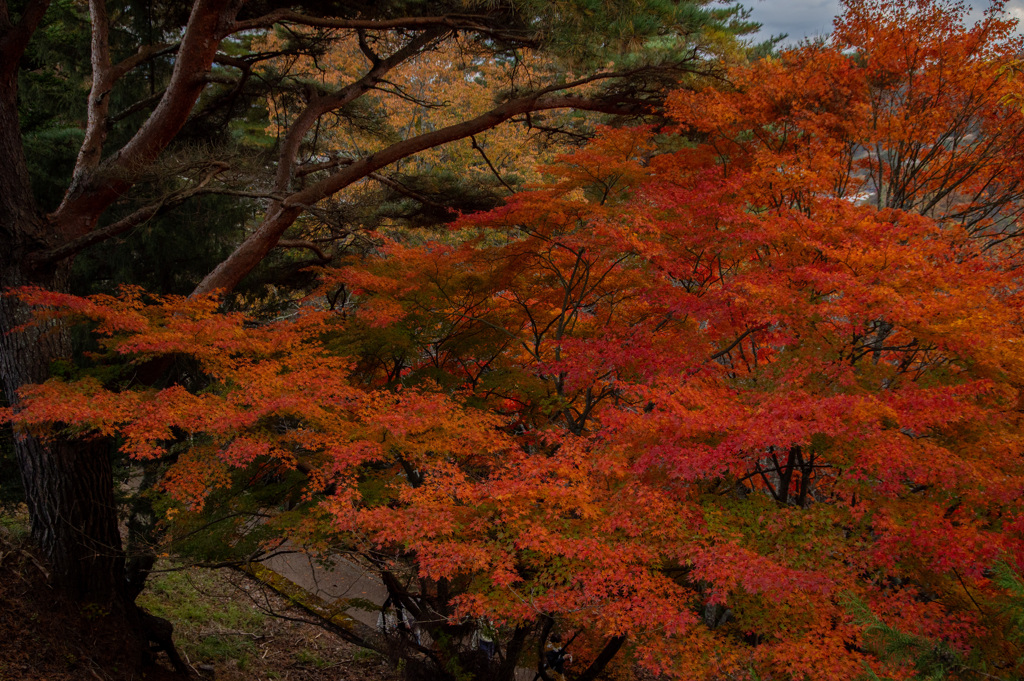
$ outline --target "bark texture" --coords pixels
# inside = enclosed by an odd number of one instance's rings
[[[332,93],[311,93],[307,108],[281,142],[272,197],[259,224],[243,242],[201,282],[195,293],[231,290],[265,258],[304,211],[378,171],[419,152],[485,131],[524,113],[573,107],[616,114],[642,114],[644,107],[571,96],[572,89],[591,81],[627,75],[606,74],[544,89],[510,100],[473,119],[406,139],[350,163],[308,184],[295,180],[301,147],[309,132],[326,117],[376,87],[391,70],[458,31],[501,37],[502,27],[478,24],[473,17],[459,16],[371,20],[305,16],[290,9],[236,22],[245,0],[195,0],[185,29],[172,31],[177,42],[171,75],[153,110],[119,149],[109,149],[111,92],[120,78],[166,47],[141,44],[136,54],[114,63],[109,40],[112,28],[105,0],[90,0],[92,83],[83,143],[59,208],[44,216],[34,198],[23,148],[17,101],[18,67],[33,32],[42,21],[50,0],[28,0],[16,22],[10,18],[6,2],[0,0],[0,293],[28,286],[67,293],[72,259],[80,251],[122,233],[198,193],[228,164],[214,163],[206,179],[98,229],[102,217],[150,171],[193,115],[215,59],[222,39],[234,32],[268,26],[278,21],[341,29],[404,30],[414,33],[389,57],[377,58],[363,76]],[[108,616],[102,625],[116,645],[137,651],[141,662],[147,638],[160,644],[175,661],[167,624],[138,611],[132,602],[141,584],[129,584],[115,498],[109,444],[104,440],[82,441],[15,429],[15,447],[30,513],[33,537],[51,565],[53,585],[70,600],[98,604]],[[16,296],[0,295],[0,370],[6,403],[17,410],[20,389],[49,379],[53,362],[72,357],[72,340],[65,322],[33,323],[31,312]],[[499,671],[499,678],[511,678],[528,632],[519,630]],[[597,674],[622,644],[616,638],[601,655],[591,675]]]
[[[60,439],[45,442],[31,433],[15,429],[15,447],[30,514],[33,538],[44,552],[52,568],[55,585],[71,597],[106,602],[117,600],[124,583],[124,565],[114,500],[111,466],[102,443],[70,442]],[[29,285],[60,291],[67,289],[68,262],[38,272],[25,269],[28,252],[59,241],[63,234],[39,212],[33,197],[20,136],[17,106],[17,70],[4,71],[0,91],[0,173],[0,253],[6,254],[0,266],[0,289],[6,291]],[[16,406],[20,387],[47,380],[52,361],[71,356],[71,339],[63,323],[32,325],[29,310],[17,299],[7,294],[0,298],[0,370],[6,402]]]
[[[111,463],[106,441],[73,441],[60,437],[45,437],[15,427],[14,444],[30,517],[32,538],[47,560],[56,598],[67,600],[71,605],[88,603],[94,605],[92,625],[109,640],[118,642],[108,652],[117,652],[118,658],[139,665],[146,659],[146,625],[127,593],[124,556],[118,524]],[[19,391],[24,385],[46,381],[54,361],[72,356],[72,343],[68,328],[61,322],[34,324],[30,310],[9,291],[32,285],[56,291],[67,291],[70,260],[34,269],[29,254],[59,244],[67,233],[41,213],[33,196],[21,139],[17,102],[17,68],[1,68],[0,73],[0,207],[0,374],[5,402],[17,408]],[[23,48],[28,39],[17,34],[18,28],[27,32],[26,13],[18,27],[2,33],[0,48],[6,57],[18,55],[12,46]],[[45,3],[38,3],[37,13],[45,9]]]

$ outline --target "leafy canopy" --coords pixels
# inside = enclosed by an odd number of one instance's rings
[[[1020,42],[998,8],[970,29],[958,5],[850,1],[833,40],[734,68],[722,89],[676,92],[669,128],[605,128],[593,143],[542,168],[545,180],[488,213],[466,216],[432,238],[393,231],[371,254],[319,272],[321,287],[286,318],[259,325],[220,311],[214,298],[148,298],[138,290],[84,299],[30,289],[18,294],[48,313],[91,320],[102,341],[92,375],[26,388],[16,419],[26,427],[120,436],[125,452],[142,459],[174,456],[163,486],[186,517],[238,470],[305,474],[306,514],[287,529],[311,548],[348,552],[386,577],[416,575],[420,586],[395,593],[445,616],[423,624],[443,655],[469,654],[451,639],[472,618],[487,618],[507,644],[522,627],[570,632],[581,665],[610,650],[623,670],[634,664],[674,678],[953,678],[1021,674],[1020,572],[1024,566],[1024,463],[1021,434],[1023,301],[1018,252],[1022,117],[1014,70]],[[168,354],[190,359],[197,379],[156,390],[97,375],[106,364],[136,366]]]

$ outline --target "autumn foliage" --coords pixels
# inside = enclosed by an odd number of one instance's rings
[[[489,213],[466,216],[436,235],[380,234],[376,253],[320,271],[320,287],[289,316],[264,324],[221,310],[215,298],[150,298],[140,291],[83,299],[31,289],[18,293],[47,314],[89,319],[100,339],[91,378],[57,379],[30,389],[14,419],[24,427],[118,437],[125,454],[142,459],[175,455],[163,486],[187,514],[243,467],[302,471],[309,515],[287,526],[294,536],[362,555],[382,574],[410,570],[422,579],[411,599],[432,599],[446,626],[486,618],[506,632],[551,623],[574,637],[575,677],[604,651],[624,674],[635,664],[674,679],[851,679],[866,674],[899,679],[943,671],[951,679],[1021,675],[1019,599],[1012,574],[1024,571],[1024,341],[1019,216],[1024,196],[1024,120],[1017,58],[1022,42],[997,7],[970,29],[958,5],[849,1],[831,40],[732,69],[728,88],[676,92],[666,127],[605,128],[591,144],[540,169],[546,180]],[[136,367],[169,355],[190,366],[171,386],[142,388],[98,370],[113,365]]]

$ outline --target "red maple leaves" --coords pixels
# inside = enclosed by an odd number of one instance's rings
[[[86,378],[37,385],[7,417],[27,429],[54,424],[122,438],[124,452],[141,459],[184,447],[164,486],[192,506],[236,468],[267,460],[305,472],[335,532],[362,548],[400,547],[422,577],[451,585],[455,612],[513,625],[552,615],[594,651],[606,637],[626,636],[630,660],[680,678],[852,678],[865,669],[905,677],[914,661],[888,657],[864,642],[846,599],[853,596],[908,633],[931,638],[995,667],[1017,665],[990,570],[997,561],[1024,567],[1024,460],[1021,456],[1022,299],[1017,238],[1023,188],[1018,141],[1024,131],[1013,67],[1019,40],[996,12],[968,30],[957,7],[915,3],[850,3],[831,44],[809,46],[732,70],[730,88],[676,93],[671,130],[605,128],[591,145],[544,168],[550,181],[488,214],[465,217],[438,244],[388,243],[380,256],[323,272],[323,293],[344,285],[349,298],[342,309],[325,310],[315,295],[293,318],[262,325],[218,310],[213,299],[72,298],[34,290],[20,293],[36,305],[92,319],[105,349],[138,363],[169,354],[195,362],[195,378],[158,390]]]

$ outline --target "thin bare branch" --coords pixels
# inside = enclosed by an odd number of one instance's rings
[[[312,100],[292,125],[282,144],[274,187],[276,191],[286,191],[291,180],[301,142],[307,133],[321,116],[342,107],[363,95],[391,70],[410,58],[418,54],[447,31],[430,30],[419,35],[388,57],[377,61],[363,77],[329,96],[313,95]]]
[[[490,160],[483,149],[478,143],[475,136],[471,135],[470,137],[473,150],[476,149],[492,173],[502,185],[511,193],[515,193],[515,191],[502,177]]]
[[[193,187],[170,194],[157,202],[143,207],[123,218],[100,229],[93,230],[79,237],[63,243],[59,246],[45,251],[40,251],[30,254],[27,259],[30,267],[38,267],[59,261],[78,253],[86,248],[122,234],[152,219],[161,213],[166,211],[201,193],[214,178],[228,168],[227,164],[215,163],[213,168],[198,184]],[[223,190],[216,193],[236,193],[229,190]]]
[[[422,194],[411,189],[393,179],[377,173],[370,173],[369,177],[398,192],[415,200],[420,203],[442,211],[452,211],[450,207],[430,199]]]
[[[726,347],[710,356],[709,360],[716,360],[726,355],[739,345],[746,337],[755,332],[763,330],[767,328],[767,324],[763,324],[758,326],[750,328],[745,331],[735,340]]]
[[[335,168],[341,165],[346,165],[352,163],[354,159],[342,157],[338,157],[327,161],[316,163],[309,163],[298,166],[294,172],[295,177],[303,177],[312,173]]]
[[[179,43],[171,44],[158,44],[141,46],[135,54],[110,67],[111,76],[111,80],[115,81],[139,66],[157,57],[176,52],[180,45]]]

